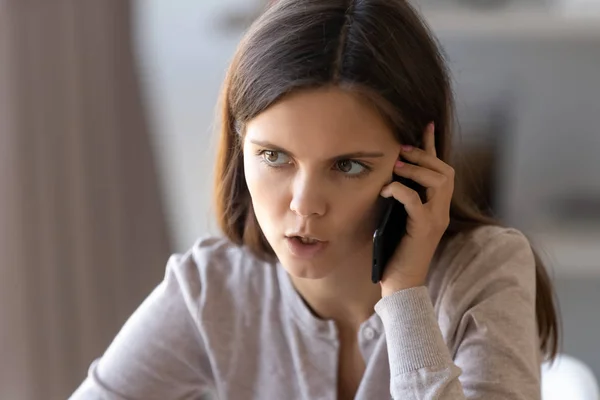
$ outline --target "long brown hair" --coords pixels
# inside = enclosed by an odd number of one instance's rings
[[[450,75],[438,44],[416,11],[404,0],[280,0],[272,5],[251,27],[241,42],[228,70],[222,91],[220,138],[215,180],[215,203],[217,220],[223,233],[236,244],[245,245],[260,257],[275,257],[257,222],[244,176],[242,142],[245,123],[291,92],[332,85],[359,93],[373,102],[393,129],[399,142],[419,146],[423,130],[430,121],[435,121],[437,154],[439,158],[450,164],[452,133],[455,115]],[[536,252],[536,311],[541,350],[552,359],[558,351],[559,326],[551,281]],[[497,221],[481,212],[457,185],[450,209],[450,224],[443,239],[485,225],[500,225]]]

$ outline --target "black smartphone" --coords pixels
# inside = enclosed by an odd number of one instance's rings
[[[406,234],[406,227],[408,215],[403,204],[394,198],[390,197],[384,199],[383,211],[373,237],[372,277],[371,278],[373,283],[377,283],[381,281],[385,268],[404,235]],[[422,186],[409,179],[398,176],[394,174],[393,180],[401,183],[417,191],[423,200],[424,189]]]

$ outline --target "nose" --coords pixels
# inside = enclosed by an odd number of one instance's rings
[[[305,173],[298,173],[293,183],[292,194],[292,198],[290,204],[290,210],[299,216],[303,217],[318,216],[323,216],[327,209],[327,203],[324,194],[324,189],[323,185],[316,177],[312,177]]]

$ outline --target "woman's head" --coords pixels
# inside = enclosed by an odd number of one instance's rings
[[[290,273],[306,277],[323,277],[347,257],[361,257],[369,253],[380,189],[390,180],[400,144],[419,146],[427,123],[435,122],[436,154],[449,164],[453,105],[449,74],[436,42],[416,12],[405,0],[279,0],[254,23],[242,41],[229,68],[222,95],[222,125],[216,175],[216,196],[217,218],[224,233],[234,242],[246,245],[261,257],[277,256]],[[307,234],[330,242],[320,259],[302,260],[291,255],[286,244],[286,235]],[[451,209],[450,234],[491,222],[460,202],[461,192],[456,190]],[[538,268],[538,279],[547,280],[544,270]],[[551,302],[549,310],[537,309],[555,315]]]
[[[321,278],[340,266],[347,268],[356,264],[349,261],[361,261],[368,269],[378,208],[377,200],[382,187],[391,180],[393,165],[399,154],[399,143],[392,130],[370,102],[350,91],[340,89],[335,86],[325,86],[318,89],[301,90],[288,95],[248,122],[244,131],[243,144],[244,172],[253,210],[262,232],[279,259],[289,272],[296,276],[311,278]],[[289,248],[297,236],[318,240],[320,244],[312,246],[310,257],[300,257]]]
[[[385,0],[356,1],[334,0],[284,0],[276,3],[253,25],[241,44],[230,67],[224,92],[224,121],[222,163],[217,194],[224,230],[259,252],[270,252],[271,248],[283,259],[278,240],[287,232],[305,229],[316,236],[339,237],[343,245],[329,249],[336,254],[346,247],[369,244],[372,237],[375,204],[380,190],[390,178],[400,143],[419,146],[424,129],[429,122],[435,121],[438,153],[446,157],[452,111],[451,93],[447,71],[436,44],[418,16],[406,2]],[[365,157],[345,160],[356,170],[361,163],[372,170],[360,177],[336,180],[342,175],[329,173],[335,157],[360,151],[382,153],[383,157]],[[274,150],[274,146],[287,150],[286,158],[294,154],[294,168],[265,168],[264,153],[257,157],[257,152]],[[319,195],[328,214],[322,218],[302,218],[293,204],[303,207],[306,196]],[[274,208],[287,201],[287,214]],[[271,147],[255,145],[257,141],[270,143]],[[362,228],[363,232],[350,231],[353,225]]]

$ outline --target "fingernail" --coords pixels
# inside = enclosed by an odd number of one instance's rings
[[[399,160],[397,160],[395,164],[395,167],[401,167],[405,165],[405,163]]]
[[[409,145],[402,145],[401,147],[403,151],[407,151],[408,152],[412,150],[413,148],[413,146]]]

